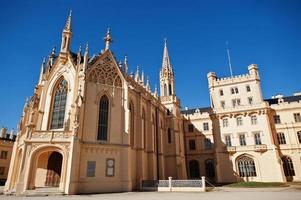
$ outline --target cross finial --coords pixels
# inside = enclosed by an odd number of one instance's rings
[[[111,44],[113,41],[111,35],[111,29],[110,26],[107,30],[106,37],[104,37],[105,45],[105,50],[108,50],[110,46],[110,42]]]

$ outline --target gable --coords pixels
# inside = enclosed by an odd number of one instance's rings
[[[110,52],[106,51],[104,54],[100,55],[99,59],[93,64],[89,70],[87,78],[88,81],[118,87],[122,87],[121,74],[116,63],[114,58]]]

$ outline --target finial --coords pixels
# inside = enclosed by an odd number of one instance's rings
[[[43,60],[42,64],[45,65],[46,63],[46,57],[44,57]]]
[[[125,54],[124,59],[124,64],[127,64],[128,60],[127,54]]]
[[[72,14],[72,10],[69,11],[69,16],[68,16],[64,30],[65,31],[69,32],[72,31],[71,28],[71,22]]]
[[[147,91],[150,91],[149,76],[147,76],[146,87]]]
[[[51,56],[54,56],[56,52],[56,47],[54,46],[51,52]]]
[[[140,77],[139,72],[139,66],[137,66],[137,68],[135,76],[135,81],[138,82],[140,81],[140,79],[139,75]]]
[[[88,52],[89,47],[88,42],[86,43],[85,52]]]
[[[164,38],[164,47],[167,47],[167,38]]]
[[[105,45],[105,50],[108,50],[110,46],[110,43],[114,42],[113,41],[111,35],[111,28],[108,28],[107,30],[106,37],[104,37]]]
[[[158,97],[157,85],[155,85],[155,92],[154,93],[155,97]]]
[[[140,81],[143,86],[144,86],[144,73],[142,69],[141,80]]]
[[[119,64],[119,68],[122,68],[122,61],[119,61],[118,66]]]
[[[82,49],[82,46],[80,44],[79,48],[78,53],[81,53]]]

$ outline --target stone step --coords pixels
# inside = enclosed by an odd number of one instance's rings
[[[63,191],[59,190],[58,188],[54,188],[50,187],[49,188],[45,187],[46,188],[37,188],[34,190],[28,190],[23,194],[20,196],[33,197],[50,196],[61,196],[65,195]]]

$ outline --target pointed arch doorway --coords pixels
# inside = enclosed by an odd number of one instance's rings
[[[53,151],[50,155],[48,159],[47,170],[45,184],[45,186],[50,187],[59,187],[61,175],[62,168],[62,164],[63,158],[61,154],[55,151]]]

